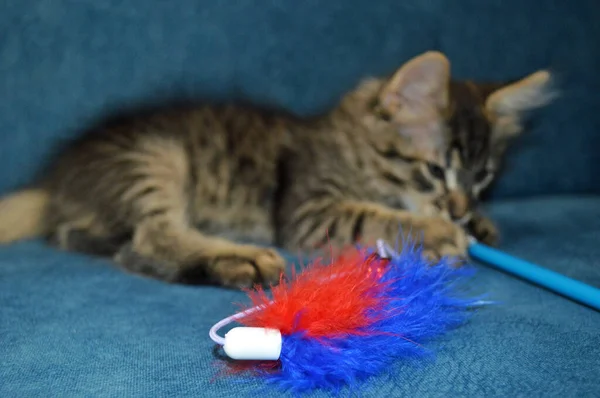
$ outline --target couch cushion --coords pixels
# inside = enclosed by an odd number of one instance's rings
[[[105,262],[78,255],[59,253],[36,242],[26,242],[0,250],[0,397],[69,396],[117,397],[186,396],[280,396],[277,391],[258,382],[239,383],[229,379],[214,378],[217,360],[207,333],[210,325],[234,311],[232,303],[245,299],[242,293],[209,287],[174,286],[122,273]],[[486,291],[501,304],[481,310],[468,324],[435,343],[434,348],[439,351],[436,361],[421,367],[403,365],[389,378],[378,378],[364,386],[365,396],[591,396],[600,394],[598,371],[600,367],[600,314],[547,291],[484,266],[480,266],[474,282],[479,291]],[[500,223],[504,232],[504,250],[600,287],[600,197],[552,197],[543,199],[498,203],[489,209]]]
[[[161,0],[146,0],[145,8],[119,0],[90,1],[54,0],[22,0],[3,3],[0,15],[0,194],[30,181],[55,149],[94,120],[123,106],[132,107],[172,100],[199,99],[221,100],[235,98],[288,109],[299,114],[317,113],[332,105],[338,96],[366,75],[388,73],[414,55],[434,48],[448,53],[456,76],[496,79],[513,79],[541,68],[552,68],[558,75],[562,99],[534,117],[533,132],[519,142],[509,174],[496,189],[497,196],[566,192],[600,192],[600,169],[596,148],[600,147],[600,105],[599,86],[600,29],[597,0],[581,0],[574,2],[503,0],[490,1],[466,0],[459,3],[444,1],[353,0],[337,1],[308,0],[262,1],[260,7],[250,0],[227,2],[180,0],[177,7]]]

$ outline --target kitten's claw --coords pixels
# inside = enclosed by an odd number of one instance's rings
[[[467,252],[468,238],[464,230],[460,226],[455,224],[440,217],[428,217],[420,220],[417,230],[422,232],[422,243],[424,256],[433,262],[437,262],[443,257],[450,257],[454,259],[459,259],[458,264],[462,263],[462,259],[466,258]]]

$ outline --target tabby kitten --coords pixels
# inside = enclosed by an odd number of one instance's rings
[[[36,186],[13,194],[0,201],[0,243],[44,235],[63,249],[110,255],[125,269],[171,282],[209,283],[238,288],[258,283],[277,283],[285,261],[273,250],[239,241],[277,245],[293,250],[311,250],[329,242],[342,246],[359,240],[368,243],[380,237],[395,242],[401,228],[404,234],[419,236],[429,257],[465,254],[467,232],[492,244],[496,237],[496,228],[477,208],[478,197],[493,179],[508,142],[521,131],[523,112],[543,105],[550,100],[547,90],[550,74],[543,70],[507,85],[478,84],[467,81],[451,81],[449,62],[443,54],[429,51],[409,61],[390,78],[365,80],[341,99],[338,105],[326,114],[306,119],[237,105],[206,106],[184,109],[169,109],[104,125],[83,136],[58,158],[52,170]]]

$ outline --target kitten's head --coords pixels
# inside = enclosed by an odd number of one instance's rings
[[[409,61],[389,79],[367,82],[355,92],[362,98],[364,109],[363,120],[370,130],[374,146],[381,157],[380,167],[402,185],[401,206],[423,214],[442,213],[455,220],[466,221],[482,193],[494,179],[507,145],[523,130],[523,118],[526,112],[549,103],[554,96],[549,89],[550,75],[547,71],[538,71],[520,80],[502,84],[480,83],[465,81],[450,81],[450,64],[444,55],[438,52],[428,52]]]

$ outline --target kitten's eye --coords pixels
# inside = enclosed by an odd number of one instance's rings
[[[391,120],[391,115],[387,112],[383,110],[379,109],[377,109],[376,112],[377,116],[382,120],[388,122]]]
[[[377,102],[372,105],[372,109],[376,116],[380,119],[387,122],[391,121],[391,117],[390,113],[383,109],[379,103]]]
[[[379,114],[380,119],[382,119],[384,121],[389,122],[391,120],[391,116],[387,113],[383,112]]]
[[[432,175],[431,176],[437,179],[444,179],[445,177],[445,173],[444,169],[437,165],[432,163],[427,163],[428,172]]]

